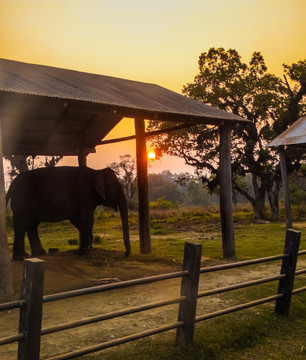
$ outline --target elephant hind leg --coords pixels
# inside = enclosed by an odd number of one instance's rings
[[[32,256],[35,256],[44,255],[46,252],[43,248],[40,241],[38,233],[38,227],[39,223],[37,223],[33,225],[27,230],[27,232],[31,248]]]
[[[14,225],[14,235],[13,254],[13,259],[16,260],[23,260],[30,256],[26,253],[25,248],[24,240],[25,234],[25,229],[23,229],[18,226]]]

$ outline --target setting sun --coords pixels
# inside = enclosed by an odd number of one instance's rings
[[[154,152],[155,151],[151,151],[148,155],[148,158],[152,160],[154,160],[156,156]]]

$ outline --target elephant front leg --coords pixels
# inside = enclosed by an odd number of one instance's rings
[[[31,248],[32,256],[37,256],[46,254],[46,252],[43,248],[40,241],[38,233],[38,227],[39,223],[37,223],[29,228],[27,231],[28,236],[30,243]]]
[[[89,252],[93,247],[92,245],[93,237],[92,233],[93,225],[94,224],[88,224],[81,226],[81,227],[79,231],[79,243],[80,245],[79,249],[81,254],[85,254]]]
[[[81,221],[75,220],[71,220],[71,223],[78,229],[79,233],[79,250],[81,254],[85,254],[89,252],[92,248],[92,242],[93,238],[92,233],[94,221],[94,217],[92,213],[92,216],[86,218]]]

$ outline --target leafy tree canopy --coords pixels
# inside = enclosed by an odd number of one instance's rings
[[[268,196],[274,217],[278,217],[278,198],[281,180],[277,151],[267,148],[267,143],[305,113],[306,75],[306,60],[290,65],[284,65],[284,80],[269,73],[265,64],[263,56],[258,52],[254,52],[249,63],[243,63],[236,49],[212,48],[207,52],[203,52],[199,58],[199,72],[195,77],[193,83],[189,83],[183,87],[183,94],[205,103],[236,114],[250,120],[249,124],[245,126],[236,126],[233,130],[232,153],[233,188],[248,199],[253,206],[256,216],[260,218],[265,218],[265,197]],[[195,167],[197,172],[213,191],[218,185],[219,169],[219,133],[216,127],[199,125],[186,130],[161,135],[152,140],[159,151],[184,158],[186,163]],[[298,168],[303,156],[303,152],[293,151],[288,155],[288,161],[291,165],[291,169]],[[241,180],[248,173],[252,175],[253,195],[245,189]],[[156,130],[165,126],[162,122],[150,121],[150,130]]]

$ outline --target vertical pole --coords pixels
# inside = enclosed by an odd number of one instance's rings
[[[220,126],[220,173],[219,177],[220,187],[220,211],[221,219],[222,235],[223,253],[223,257],[228,259],[236,257],[235,248],[234,230],[232,210],[232,182],[231,159],[231,126],[225,123],[223,126]]]
[[[186,296],[186,300],[184,302],[180,303],[178,315],[178,321],[183,321],[184,325],[178,328],[176,336],[177,344],[183,347],[185,347],[192,343],[193,338],[195,322],[198,290],[200,271],[202,246],[190,243],[185,243],[184,257],[183,270],[188,270],[189,274],[182,277],[181,288],[181,296]]]
[[[139,224],[140,246],[140,252],[143,254],[150,254],[151,252],[150,225],[149,212],[148,180],[147,169],[147,155],[145,133],[145,124],[144,119],[139,118],[135,118],[136,147],[137,169],[138,200],[139,204]]]
[[[87,152],[83,149],[81,149],[79,153],[78,158],[79,167],[86,167],[87,165]]]
[[[284,195],[285,208],[286,220],[286,227],[287,229],[292,228],[291,206],[290,201],[290,194],[288,178],[287,173],[286,156],[285,152],[284,147],[281,146],[279,149],[280,157],[280,163],[282,180]]]
[[[40,360],[40,339],[42,316],[43,292],[44,270],[44,261],[39,259],[32,258],[24,261],[23,277],[21,291],[21,300],[26,300],[26,304],[20,309],[19,333],[24,333],[25,337],[23,340],[19,341],[18,350],[18,360]]]
[[[281,274],[286,274],[285,278],[279,280],[278,293],[284,296],[276,300],[275,311],[277,314],[284,315],[288,315],[289,313],[295,273],[298,254],[301,232],[291,229],[287,229],[285,245],[284,250],[284,254],[289,254],[290,256],[282,260]]]
[[[13,296],[12,275],[9,251],[7,238],[6,231],[6,207],[5,184],[3,162],[3,151],[2,132],[1,117],[0,120],[0,262],[1,266],[0,275],[0,300],[3,301],[9,300]]]

